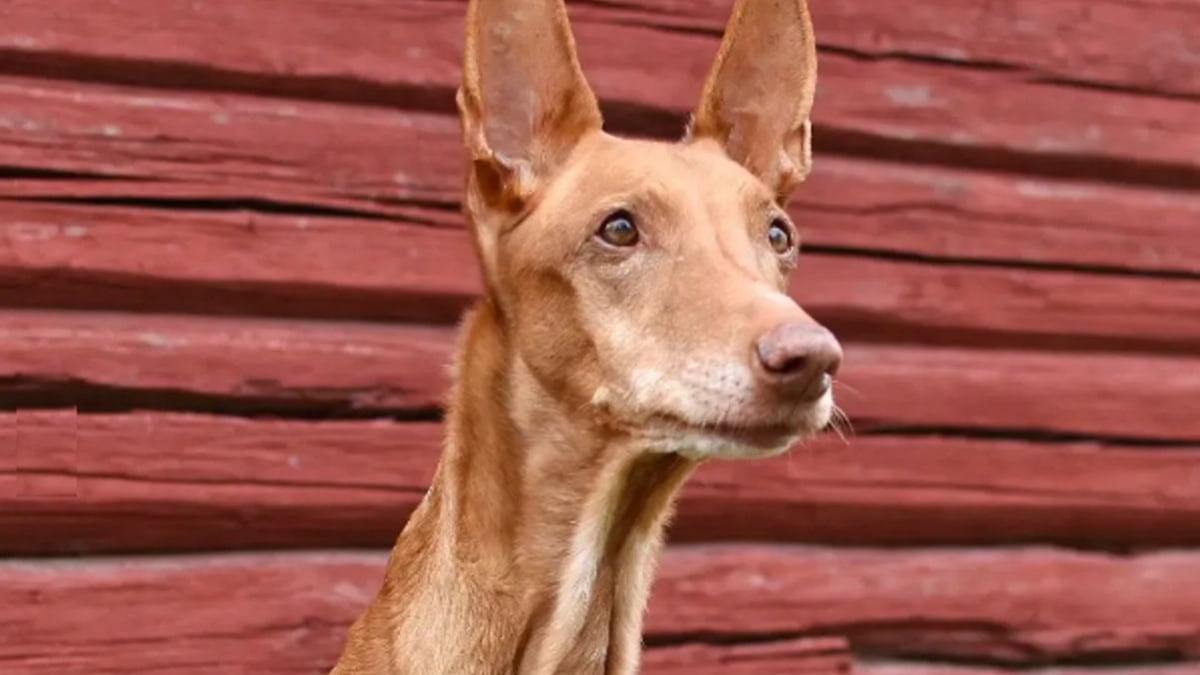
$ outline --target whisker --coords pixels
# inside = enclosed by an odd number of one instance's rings
[[[830,425],[846,445],[850,445],[847,435],[854,436],[855,432],[853,425],[848,415],[841,409],[837,405],[833,405]]]
[[[837,435],[844,445],[849,445],[849,442],[839,425],[835,420],[831,420],[831,422],[827,427]]]
[[[862,392],[840,380],[834,380],[832,385],[836,388],[843,389],[853,394],[861,399],[866,399]]]
[[[835,406],[843,422],[846,426],[848,430],[852,435],[856,434],[853,422],[849,415],[839,407]]]

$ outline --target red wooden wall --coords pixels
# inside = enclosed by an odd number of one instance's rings
[[[451,0],[0,0],[0,556],[0,672],[38,675],[117,672],[303,674],[327,669],[349,622],[376,588],[385,550],[420,496],[435,462],[438,410],[454,319],[480,288],[458,213],[460,158],[454,108],[463,3]],[[774,461],[707,466],[687,489],[648,615],[647,673],[836,673],[976,675],[1006,672],[1200,674],[1200,3],[1181,0],[811,0],[822,48],[815,175],[793,208],[808,243],[794,294],[843,338],[848,356],[842,400],[858,430],[847,444],[832,438]],[[716,48],[729,0],[580,0],[570,4],[583,60],[616,132],[676,135]]]

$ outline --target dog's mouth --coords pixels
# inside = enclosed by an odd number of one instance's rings
[[[702,439],[709,444],[723,444],[730,447],[743,448],[754,454],[755,451],[765,453],[785,450],[801,437],[816,432],[798,424],[734,424],[730,423],[710,424],[696,424],[668,413],[661,413],[651,416],[655,435],[677,439],[679,444],[686,444],[689,440]]]

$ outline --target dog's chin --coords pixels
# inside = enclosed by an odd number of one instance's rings
[[[669,413],[655,415],[655,422],[645,435],[651,451],[677,454],[694,459],[751,459],[771,457],[784,453],[801,440],[814,435],[827,426],[832,415],[832,398],[827,395],[810,406],[800,410],[787,421],[767,424],[761,423],[696,424]]]
[[[679,431],[670,436],[654,439],[650,444],[650,450],[654,452],[676,454],[695,460],[716,459],[753,459],[771,457],[784,453],[800,438],[800,434],[784,435],[763,432],[750,439],[741,429],[734,433],[730,433],[723,430],[703,429]]]

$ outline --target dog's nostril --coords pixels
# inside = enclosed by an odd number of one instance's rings
[[[764,362],[765,367],[772,372],[783,374],[794,373],[804,370],[808,361],[807,357],[802,355],[787,358],[777,365],[769,362]]]

